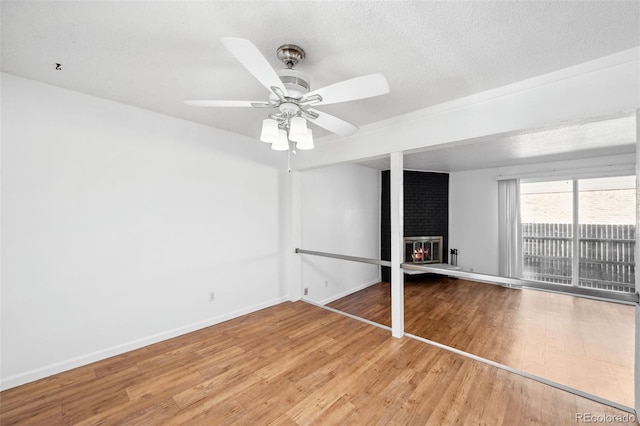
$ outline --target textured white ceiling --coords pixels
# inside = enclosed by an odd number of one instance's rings
[[[423,1],[373,2],[277,1],[250,2],[228,1],[194,2],[116,1],[108,2],[80,1],[2,1],[1,6],[2,71],[127,104],[236,132],[257,138],[265,110],[232,108],[198,108],[182,104],[184,99],[223,99],[254,100],[267,99],[268,92],[235,60],[219,41],[224,36],[251,39],[276,69],[282,67],[274,55],[279,45],[292,42],[305,48],[308,58],[297,68],[311,75],[312,89],[369,73],[382,72],[389,81],[391,92],[386,96],[317,108],[360,126],[595,59],[640,45],[640,1],[526,1],[431,2]],[[62,63],[62,71],[55,71],[55,63]],[[316,136],[328,134],[318,130]]]

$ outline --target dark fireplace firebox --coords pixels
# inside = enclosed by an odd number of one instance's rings
[[[405,262],[408,263],[425,264],[442,263],[443,243],[443,236],[418,236],[416,237],[404,237],[405,251]]]

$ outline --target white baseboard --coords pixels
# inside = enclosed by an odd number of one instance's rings
[[[362,284],[358,286],[338,294],[330,297],[321,301],[317,302],[320,305],[325,305],[339,299],[347,296],[354,293],[381,282],[380,278],[368,283]]]
[[[0,391],[15,387],[82,366],[146,346],[198,330],[275,305],[288,301],[288,297],[281,297],[275,299],[201,321],[122,344],[80,356],[64,361],[52,364],[5,378],[0,380]]]

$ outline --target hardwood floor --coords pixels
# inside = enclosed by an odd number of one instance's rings
[[[405,283],[405,331],[503,364],[632,407],[633,403],[633,376],[635,320],[633,306],[624,305],[531,290],[515,290],[493,285],[432,275],[413,277]],[[390,288],[388,283],[381,283],[331,303],[330,307],[385,325],[390,325]]]
[[[485,364],[407,338],[395,339],[386,331],[303,302],[285,303],[208,328],[12,389],[0,393],[0,423],[34,425],[163,424],[216,425],[220,424],[275,425],[333,424],[435,425],[450,424],[574,424],[578,414],[618,416],[629,418],[628,414]]]

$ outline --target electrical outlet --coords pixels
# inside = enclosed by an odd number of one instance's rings
[[[303,294],[306,295],[308,295],[308,290],[309,290],[308,288],[304,288]]]
[[[213,292],[209,292],[209,301],[215,301],[215,292],[211,291]]]

